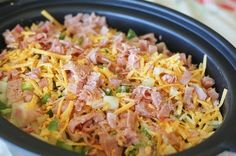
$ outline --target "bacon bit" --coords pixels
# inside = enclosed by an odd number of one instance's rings
[[[14,79],[16,80],[12,80],[8,81],[7,90],[7,96],[8,102],[12,104],[13,103],[15,103],[23,101],[23,93],[21,89],[21,87],[22,81],[19,79]]]
[[[173,83],[175,83],[177,78],[175,78],[177,77],[169,74],[164,74],[161,78],[162,80],[170,84]]]
[[[194,88],[197,94],[199,99],[201,100],[205,100],[207,97],[207,95],[203,89],[197,85],[195,85]]]
[[[107,119],[108,123],[111,128],[115,128],[117,123],[116,124],[117,120],[117,115],[113,113],[109,112],[107,114]]]
[[[185,89],[184,98],[184,102],[185,106],[187,109],[191,109],[194,108],[194,104],[192,102],[192,93],[193,95],[194,88],[192,87],[187,86]]]
[[[192,74],[191,73],[191,72],[187,70],[185,71],[184,72],[179,81],[181,84],[186,85],[188,84],[191,79]]]
[[[218,99],[219,98],[219,94],[216,92],[215,88],[209,88],[207,91],[207,95],[210,97],[212,97],[210,98],[214,101]]]
[[[215,84],[215,80],[208,76],[206,76],[202,78],[201,82],[204,88],[206,88],[206,89],[211,87]]]

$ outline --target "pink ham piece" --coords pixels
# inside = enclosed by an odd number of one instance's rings
[[[76,116],[72,118],[69,122],[68,127],[71,132],[74,133],[78,125],[79,126],[80,126],[89,120],[91,120],[94,116],[96,114],[92,113],[89,113],[84,115],[78,116]]]
[[[151,93],[152,103],[156,106],[154,107],[159,108],[162,101],[162,97],[160,93],[155,91]]]
[[[157,116],[159,119],[163,119],[169,117],[169,116],[172,110],[173,112],[174,108],[170,102],[168,103],[166,103],[162,105],[158,113],[157,112]]]
[[[204,88],[206,88],[206,89],[211,87],[215,84],[215,80],[209,77],[210,76],[206,76],[202,78],[201,82]]]
[[[115,128],[117,123],[117,115],[113,113],[109,112],[107,114],[107,121],[109,125],[111,128]]]
[[[162,80],[170,84],[175,83],[177,78],[175,78],[177,77],[169,74],[164,74],[161,78]]]
[[[5,41],[7,44],[16,43],[14,42],[19,42],[21,36],[21,32],[25,30],[19,25],[15,25],[17,26],[10,31],[8,30],[3,33],[4,39],[5,37]]]
[[[13,103],[18,103],[23,101],[23,93],[21,88],[22,82],[20,79],[14,79],[16,80],[12,80],[8,81],[7,90],[7,95],[8,103],[12,104]]]
[[[103,150],[105,151],[106,155],[107,156],[122,156],[122,151],[123,151],[121,147],[119,147],[117,142],[116,139],[112,136],[111,136],[106,132],[101,132],[99,135],[99,142],[101,145]]]
[[[137,55],[138,54],[132,53],[128,56],[127,69],[131,70],[134,69],[139,68],[140,63],[139,65],[139,59]]]
[[[191,87],[187,86],[185,89],[184,96],[184,103],[185,105],[184,106],[188,109],[193,109],[194,107],[194,105],[192,101],[192,96],[194,89],[195,88]]]
[[[185,70],[179,81],[181,84],[186,85],[188,84],[191,79],[191,75],[192,75],[190,71],[186,70],[186,72]]]
[[[197,94],[199,99],[201,100],[205,100],[207,97],[207,95],[203,89],[197,85],[194,86],[195,91]]]
[[[113,88],[118,88],[116,87],[120,86],[121,82],[121,80],[115,77],[110,77],[109,80],[109,86]]]
[[[135,105],[135,112],[138,112],[136,113],[142,116],[148,117],[149,118],[156,117],[157,112],[156,108],[154,108],[152,104],[140,103],[139,103]]]
[[[133,90],[132,95],[133,95],[135,100],[140,101],[144,99],[145,100],[151,100],[152,96],[151,98],[151,93],[152,91],[150,87],[143,86],[139,86],[137,87]]]
[[[207,94],[210,98],[211,97],[212,100],[214,101],[218,99],[219,97],[219,95],[214,88],[210,88],[207,90]]]
[[[106,64],[110,62],[110,60],[106,58],[106,57],[99,53],[98,53],[96,49],[91,49],[87,56],[88,60],[92,62],[93,64],[106,63]]]
[[[145,40],[148,40],[150,44],[155,44],[157,42],[157,38],[156,40],[154,33],[150,33],[143,35],[138,38]]]
[[[35,68],[33,69],[31,70],[33,71],[26,73],[27,76],[33,79],[39,78],[38,77],[40,73],[40,69],[39,68]]]
[[[47,87],[48,83],[47,79],[45,78],[44,78],[40,79],[40,81],[38,83],[39,87],[42,88]]]

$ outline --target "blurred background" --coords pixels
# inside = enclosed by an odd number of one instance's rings
[[[203,23],[217,32],[225,38],[232,44],[236,47],[236,0],[148,0],[148,1],[162,5],[183,13]]]

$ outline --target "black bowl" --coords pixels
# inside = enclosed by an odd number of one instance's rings
[[[27,1],[17,2],[13,5],[5,5],[0,11],[0,33],[1,33],[17,24],[29,25],[33,22],[45,20],[40,14],[41,10],[46,9],[62,22],[64,15],[72,13],[75,14],[79,12],[94,12],[100,15],[106,16],[108,21],[109,26],[113,27],[125,32],[130,28],[134,29],[139,35],[150,32],[154,32],[157,36],[162,35],[162,41],[166,42],[170,50],[174,52],[184,52],[192,55],[194,59],[194,63],[198,63],[202,61],[204,53],[208,56],[207,73],[213,77],[216,81],[216,87],[218,92],[222,93],[223,88],[228,88],[228,94],[221,111],[224,117],[224,122],[214,134],[200,144],[182,152],[174,155],[215,155],[225,150],[229,150],[236,151],[236,126],[233,121],[236,117],[236,95],[236,76],[235,72],[236,66],[236,49],[218,34],[204,25],[184,15],[167,8],[157,5],[141,1],[130,1],[118,0],[114,1],[108,0],[86,0],[82,1],[74,0],[62,0],[58,1],[48,0],[42,1],[29,2]],[[78,155],[72,152],[66,151],[43,142],[23,132],[1,117],[0,118],[0,136],[11,143],[38,154],[45,155],[67,156]],[[4,42],[2,36],[0,39],[0,48],[4,48]]]

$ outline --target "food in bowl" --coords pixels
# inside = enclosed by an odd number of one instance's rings
[[[183,53],[176,53],[169,50],[164,42],[158,41],[152,33],[139,36],[130,28],[126,34],[108,26],[105,17],[93,14],[84,14],[80,13],[74,16],[70,15],[65,16],[64,26],[44,10],[42,13],[49,21],[34,23],[29,27],[17,26],[11,30],[6,30],[3,34],[7,46],[0,55],[0,111],[2,116],[24,131],[44,141],[62,148],[87,155],[125,155],[129,156],[138,155],[166,155],[182,151],[198,144],[213,134],[224,120],[219,108],[223,105],[227,92],[225,88],[220,99],[214,87],[215,81],[205,73],[207,65],[207,55],[203,57],[203,62],[198,65],[192,64],[191,57]]]

